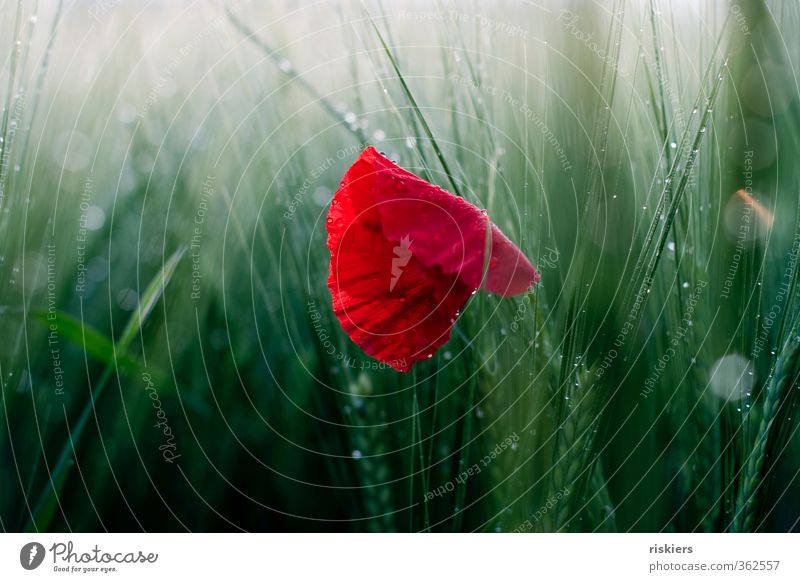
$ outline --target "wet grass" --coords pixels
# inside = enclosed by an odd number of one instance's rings
[[[256,7],[238,3],[146,8],[123,4],[88,15],[80,4],[43,9],[21,1],[1,23],[3,172],[0,176],[0,319],[5,338],[1,345],[0,524],[4,530],[683,531],[790,531],[799,528],[797,441],[798,361],[797,242],[800,238],[797,157],[800,151],[796,31],[800,18],[797,2],[691,7],[655,1],[566,10],[561,6],[353,3]],[[365,144],[373,144],[403,166],[484,208],[542,271],[542,283],[523,297],[504,299],[479,293],[470,300],[446,346],[406,376],[381,367],[350,342],[330,312],[324,212],[342,174]]]

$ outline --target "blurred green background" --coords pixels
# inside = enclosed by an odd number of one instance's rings
[[[796,293],[798,239],[800,3],[792,1],[412,2],[19,1],[2,3],[0,26],[2,164],[0,168],[0,419],[0,527],[7,531],[795,531],[800,520],[798,475]],[[369,143],[415,173],[448,189],[452,178],[467,199],[487,212],[542,272],[542,283],[521,298],[475,295],[458,321],[450,343],[406,376],[381,367],[347,339],[333,316],[327,286],[326,209],[344,171]]]

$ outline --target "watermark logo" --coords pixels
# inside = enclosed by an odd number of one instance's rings
[[[403,271],[403,268],[407,265],[411,258],[412,252],[410,248],[412,243],[409,236],[405,236],[401,238],[399,245],[394,247],[393,250],[395,256],[392,260],[391,271],[392,276],[390,281],[389,292],[393,291]]]
[[[23,568],[27,570],[33,570],[39,567],[42,563],[46,555],[46,551],[43,545],[37,542],[30,542],[23,546],[20,552],[20,563]]]
[[[34,542],[29,543],[23,546],[20,552],[20,563],[25,570],[32,570],[38,567],[48,558],[48,564],[45,568],[56,573],[73,574],[103,574],[119,572],[126,568],[136,565],[152,564],[156,563],[159,557],[158,553],[138,551],[105,551],[97,544],[90,548],[86,547],[78,548],[71,541],[54,543],[46,550],[42,544]]]
[[[562,9],[559,15],[556,19],[574,38],[583,44],[601,60],[607,64],[612,70],[615,70],[622,76],[629,74],[614,57],[602,48],[602,42],[594,38],[594,32],[587,33],[578,26],[581,17],[567,9]]]

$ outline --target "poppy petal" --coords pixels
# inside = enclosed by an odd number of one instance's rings
[[[517,248],[490,222],[484,211],[399,167],[369,146],[347,171],[332,201],[327,220],[328,242],[331,258],[328,284],[332,294],[334,312],[350,338],[367,353],[401,371],[407,372],[414,362],[431,356],[435,350],[448,341],[453,324],[467,300],[480,286],[486,269],[485,288],[504,297],[522,293],[539,280],[539,274]],[[485,248],[491,248],[488,264],[484,264]]]

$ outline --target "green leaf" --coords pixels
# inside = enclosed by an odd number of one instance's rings
[[[64,445],[49,478],[49,483],[44,486],[33,509],[33,513],[27,527],[27,531],[49,531],[65,483],[69,468],[74,464],[73,454],[77,447],[92,412],[115,368],[113,354],[111,360],[107,363],[105,369],[94,390],[89,401],[85,405],[77,422],[70,432],[70,438]],[[181,247],[166,261],[162,268],[149,284],[116,345],[112,346],[112,354],[125,352],[142,327],[163,293],[185,251],[185,247]],[[81,331],[85,331],[84,325]]]
[[[79,347],[92,357],[106,364],[114,364],[115,360],[114,346],[112,340],[93,327],[65,312],[57,311],[55,319],[49,318],[49,312],[38,311],[33,314],[34,318],[47,326],[53,324],[57,324],[59,336]],[[119,351],[116,356],[116,365],[131,371],[141,369],[142,365],[135,359]]]
[[[161,296],[175,271],[179,262],[185,251],[185,247],[181,247],[168,259],[159,272],[150,283],[142,296],[136,309],[121,335],[116,345],[116,350],[124,352],[139,332]]]

